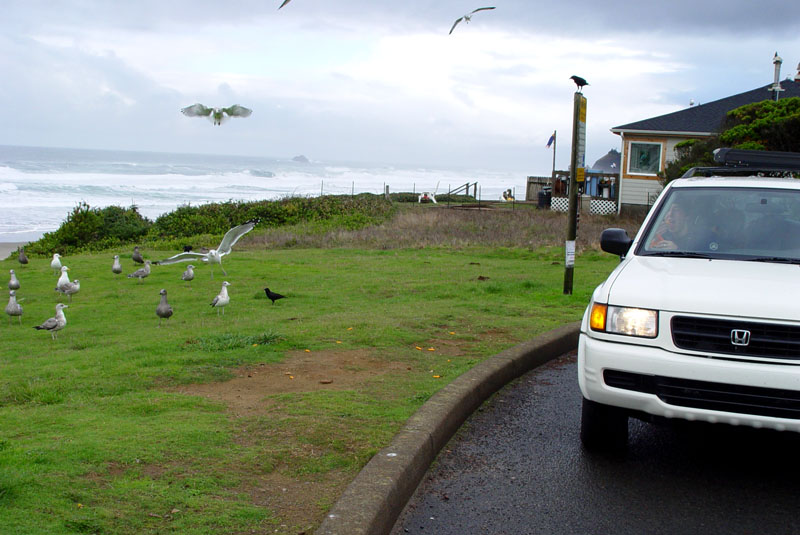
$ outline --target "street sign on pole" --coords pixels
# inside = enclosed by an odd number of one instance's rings
[[[573,132],[571,158],[569,192],[568,225],[565,247],[565,269],[563,294],[572,295],[575,255],[575,244],[577,232],[578,206],[578,182],[585,181],[585,148],[586,126],[586,113],[587,101],[583,94],[576,91],[574,98],[573,121]]]

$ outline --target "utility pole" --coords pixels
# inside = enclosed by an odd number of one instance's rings
[[[568,221],[567,235],[565,245],[565,268],[563,293],[571,296],[573,289],[573,282],[575,255],[575,243],[577,232],[578,206],[578,183],[585,181],[585,145],[586,123],[586,99],[579,90],[574,93],[573,126],[569,190]]]

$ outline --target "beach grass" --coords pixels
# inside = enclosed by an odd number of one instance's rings
[[[563,248],[551,245],[524,247],[466,246],[271,248],[269,234],[252,233],[224,261],[227,277],[217,267],[199,266],[191,286],[179,279],[185,265],[153,266],[152,274],[141,282],[111,273],[112,251],[63,258],[71,277],[82,283],[65,312],[68,324],[56,339],[32,328],[51,316],[62,297],[54,291],[56,277],[43,257],[21,267],[13,257],[0,263],[4,269],[15,269],[22,285],[23,325],[3,321],[0,337],[0,523],[5,534],[108,533],[121,534],[310,533],[358,471],[433,393],[486,357],[581,316],[594,287],[616,266],[617,259],[588,247],[576,260],[574,294],[563,295]],[[159,328],[155,311],[161,287],[166,289],[175,314]],[[209,305],[226,279],[232,301],[222,316]],[[262,289],[266,286],[288,297],[271,304]],[[127,252],[118,250],[127,274],[136,268]],[[160,259],[175,252],[144,250],[146,258]]]

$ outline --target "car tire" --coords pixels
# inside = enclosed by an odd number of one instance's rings
[[[592,451],[609,452],[617,452],[622,451],[626,448],[628,440],[628,416],[624,410],[619,408],[594,402],[583,398],[580,438],[585,448]]]

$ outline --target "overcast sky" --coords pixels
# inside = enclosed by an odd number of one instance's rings
[[[692,101],[704,103],[773,82],[772,58],[776,50],[784,60],[781,78],[794,77],[800,60],[800,3],[783,0],[673,0],[669,2],[496,0],[495,4],[458,0],[293,0],[279,11],[280,0],[57,0],[4,0],[0,95],[6,112],[0,130],[0,144],[292,157],[301,153],[314,160],[514,169],[526,174],[550,174],[553,153],[544,147],[553,130],[558,130],[557,168],[568,166],[575,73],[587,79],[587,165],[619,146],[619,137],[608,132],[614,126],[683,109]],[[212,106],[243,105],[254,109],[252,116],[216,127],[204,119],[183,117],[179,109],[197,102]],[[497,9],[479,12],[448,35],[455,18],[487,4]]]

